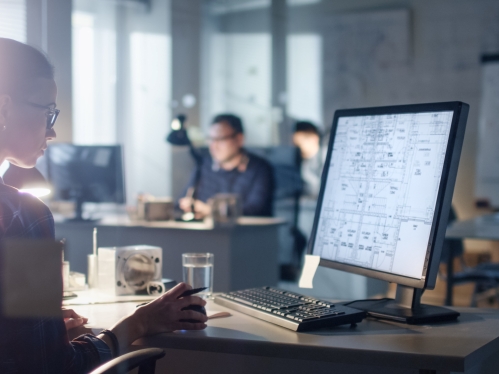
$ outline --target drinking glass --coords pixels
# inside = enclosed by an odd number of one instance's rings
[[[195,288],[207,287],[206,290],[197,294],[199,297],[206,298],[211,298],[213,291],[213,277],[214,255],[211,253],[182,253],[183,275],[183,281],[188,284],[194,289]]]

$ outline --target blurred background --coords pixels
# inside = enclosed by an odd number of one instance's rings
[[[232,112],[241,116],[245,125],[247,146],[262,147],[291,144],[296,120],[312,121],[327,137],[335,109],[460,100],[471,106],[453,203],[458,217],[465,220],[482,213],[476,206],[480,177],[476,171],[480,160],[480,121],[486,83],[482,55],[499,53],[499,2],[495,0],[72,0],[0,0],[0,36],[8,37],[37,46],[46,52],[55,66],[61,113],[57,125],[57,141],[88,145],[119,144],[123,145],[127,201],[132,204],[140,193],[178,198],[188,179],[193,163],[187,149],[172,146],[165,142],[173,118],[180,114],[186,114],[188,135],[196,146],[203,146],[211,118],[219,112]],[[302,211],[299,224],[307,235],[310,231],[314,205],[313,199]],[[487,241],[467,241],[469,251],[486,252]]]

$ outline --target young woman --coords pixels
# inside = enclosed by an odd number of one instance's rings
[[[63,318],[16,319],[0,316],[0,372],[81,373],[88,372],[127,348],[132,342],[141,337],[180,329],[193,330],[204,329],[207,318],[202,313],[181,310],[190,304],[205,305],[205,301],[195,296],[177,299],[189,286],[180,284],[175,288],[121,320],[104,333],[94,336],[89,334],[83,335],[72,341],[68,340],[66,328],[82,325],[86,320],[70,310],[63,311],[63,317],[68,319],[66,325]],[[47,147],[47,142],[55,138],[54,125],[59,111],[56,107],[57,88],[54,79],[53,68],[44,55],[33,47],[8,39],[0,38],[0,164],[6,160],[20,167],[32,168]],[[54,239],[54,222],[51,212],[40,200],[6,185],[0,179],[0,239],[11,238]],[[200,323],[181,322],[181,320],[196,320]]]

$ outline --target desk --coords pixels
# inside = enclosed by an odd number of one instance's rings
[[[158,362],[157,373],[208,374],[284,373],[288,374],[309,373],[317,374],[362,373],[378,374],[403,373],[421,374],[461,372],[468,373],[496,373],[499,366],[499,313],[489,309],[455,308],[462,314],[458,322],[427,326],[413,326],[367,319],[354,328],[343,326],[315,332],[297,333],[222,307],[210,301],[207,306],[208,314],[217,311],[228,311],[234,315],[228,318],[210,320],[205,331],[181,331],[144,338],[135,342],[133,346],[166,348],[166,357]],[[119,318],[135,309],[135,303],[82,306],[73,306],[76,312],[88,317],[93,324],[94,332],[111,325]],[[492,366],[492,371],[487,371],[487,365]]]
[[[446,238],[451,239],[470,239],[493,240],[499,240],[499,215],[495,214],[480,216],[472,219],[461,221],[456,221],[449,226],[446,231]]]
[[[449,225],[446,231],[446,239],[457,239],[461,240],[466,239],[473,239],[499,241],[499,215],[495,214],[480,216],[472,219],[461,221],[456,221]],[[447,263],[447,273],[446,298],[445,305],[452,305],[452,294],[453,282],[452,282],[454,270],[453,269],[453,259],[455,255],[453,251],[454,246],[449,246],[450,251]]]
[[[71,270],[87,273],[87,255],[92,253],[92,232],[94,227],[98,228],[98,247],[106,247],[144,244],[163,247],[163,277],[182,280],[182,265],[181,254],[188,252],[210,252],[214,254],[215,261],[214,270],[214,291],[221,292],[260,286],[277,284],[279,275],[278,256],[278,227],[286,221],[276,218],[241,217],[236,226],[229,228],[216,228],[204,223],[190,223],[169,221],[161,222],[130,221],[126,216],[114,216],[105,218],[97,223],[55,222],[56,238],[67,238],[66,259],[70,262]]]

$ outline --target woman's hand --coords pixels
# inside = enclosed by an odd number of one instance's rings
[[[192,198],[188,197],[184,197],[179,200],[179,207],[185,212],[192,212],[192,206],[194,201]]]
[[[202,219],[205,217],[209,216],[211,213],[211,207],[210,205],[199,200],[195,200],[194,204],[195,218],[198,219]]]
[[[195,200],[188,197],[184,197],[179,200],[179,207],[186,213],[190,212],[195,213],[195,219],[201,219],[211,214],[211,209],[210,205],[200,200]],[[193,211],[194,208],[194,212]]]
[[[110,330],[115,334],[119,342],[121,352],[124,352],[130,344],[141,337],[178,330],[203,330],[206,326],[207,317],[199,312],[191,311],[182,311],[182,309],[190,305],[199,305],[203,306],[207,303],[202,299],[196,296],[189,296],[178,299],[179,295],[192,288],[185,283],[181,283],[155,300],[145,305],[138,308],[130,315],[117,322]],[[107,335],[101,334],[97,336],[102,339],[111,347],[113,344]],[[200,321],[195,323],[179,321],[189,319]]]
[[[201,313],[189,310],[183,311],[182,309],[190,305],[195,305],[206,306],[206,301],[196,296],[189,296],[178,299],[179,295],[192,288],[185,283],[181,283],[153,301],[137,309],[132,316],[137,322],[141,328],[141,335],[144,336],[173,331],[178,330],[203,330],[206,326],[207,317]],[[197,320],[197,323],[179,321],[187,319]]]
[[[83,317],[77,314],[74,310],[70,309],[62,309],[62,313],[66,328],[66,330],[69,330],[83,325],[87,323],[88,322],[88,318]]]

